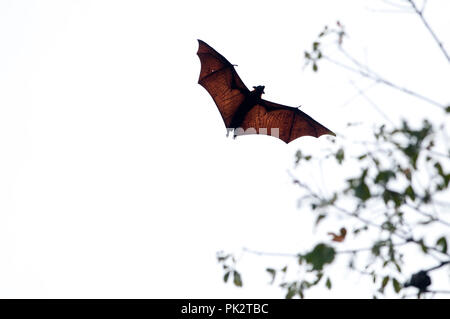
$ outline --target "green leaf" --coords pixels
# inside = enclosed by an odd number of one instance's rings
[[[443,237],[445,236],[441,237],[437,240],[436,245],[436,246],[440,246],[443,253],[447,253],[448,247],[447,242],[445,237]]]
[[[357,157],[358,160],[360,161],[366,158],[367,156],[367,154],[363,154],[363,155]]]
[[[316,63],[314,62],[312,67],[314,72],[317,72],[318,71],[318,67]]]
[[[319,214],[316,219],[315,223],[315,227],[316,226],[327,216],[324,214]]]
[[[267,268],[266,271],[271,275],[271,279],[270,284],[274,284],[273,283],[275,280],[276,274],[276,270],[271,268]]]
[[[230,273],[230,271],[226,272],[223,278],[224,282],[226,283],[228,280]]]
[[[296,292],[294,290],[290,289],[288,289],[288,291],[285,297],[287,299],[292,299],[295,295]]]
[[[391,178],[395,178],[396,175],[394,171],[390,170],[383,170],[379,172],[375,178],[374,182],[378,184],[382,184],[386,185],[389,181]]]
[[[285,297],[287,299],[291,299],[296,295],[298,291],[297,287],[297,283],[291,283],[293,284],[289,285],[287,293]]]
[[[443,176],[445,175],[441,164],[438,162],[437,161],[434,165],[434,166],[436,169],[439,175]]]
[[[399,293],[402,288],[402,286],[396,278],[393,278],[392,281],[393,287],[395,292],[398,293]]]
[[[320,43],[318,42],[313,42],[313,51],[317,51],[319,47]]]
[[[336,159],[339,164],[343,164],[342,163],[344,159],[345,155],[343,148],[341,148],[336,152],[335,157]]]
[[[388,232],[394,233],[396,231],[396,227],[395,226],[392,222],[388,221],[385,221],[381,226],[382,229],[385,230],[390,231]]]
[[[412,200],[414,201],[416,197],[414,190],[410,184],[405,190],[405,196],[407,196]]]
[[[312,265],[313,270],[318,270],[318,271],[322,270],[325,264],[329,264],[333,262],[334,258],[335,258],[336,252],[334,248],[322,243],[316,245],[312,251],[303,256],[303,258],[308,264]]]
[[[368,226],[366,225],[364,226],[359,228],[355,228],[353,231],[353,234],[356,235],[363,231],[367,231],[368,230]]]
[[[361,181],[354,189],[355,195],[355,196],[359,198],[363,201],[364,201],[368,200],[371,196],[371,193],[366,183],[362,180]]]
[[[446,114],[447,113],[450,113],[450,105],[448,105],[445,109]]]
[[[242,285],[242,280],[239,272],[235,271],[233,271],[233,283],[238,287],[242,287],[243,283]]]
[[[376,242],[375,243],[371,250],[372,254],[377,257],[378,256],[380,255],[381,249],[381,248],[386,246],[388,245],[388,241],[386,240],[380,240]]]
[[[425,254],[428,253],[428,248],[425,244],[423,240],[424,239],[422,239],[418,241],[418,243],[420,246],[422,250]]]
[[[332,288],[332,284],[330,278],[327,278],[326,282],[326,286],[329,290],[330,289]]]
[[[389,276],[385,276],[382,281],[381,287],[380,290],[381,292],[384,291],[384,290],[388,283],[390,278]]]
[[[298,165],[301,160],[305,160],[307,161],[311,160],[312,156],[310,155],[303,155],[303,154],[300,150],[298,151],[297,151],[295,156],[296,156],[295,164]]]
[[[403,204],[404,201],[404,197],[403,194],[398,193],[398,192],[387,189],[385,189],[382,195],[383,199],[386,204],[390,201],[392,201],[397,209],[399,207]]]

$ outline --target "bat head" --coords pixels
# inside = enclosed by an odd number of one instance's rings
[[[259,95],[264,94],[264,90],[265,86],[261,86],[261,85],[259,86],[253,86],[255,92],[259,93]]]

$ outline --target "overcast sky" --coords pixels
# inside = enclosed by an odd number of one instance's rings
[[[304,137],[287,145],[271,137],[247,136],[235,139],[228,138],[221,117],[208,93],[197,83],[200,68],[196,39],[203,39],[235,65],[246,86],[265,85],[266,99],[288,105],[297,106],[333,131],[344,132],[349,121],[364,121],[368,127],[384,120],[362,97],[349,101],[357,92],[353,84],[361,88],[369,84],[331,65],[321,67],[319,75],[303,69],[303,54],[324,26],[339,20],[345,25],[355,50],[365,61],[388,77],[442,101],[448,98],[449,72],[439,72],[443,57],[415,15],[376,11],[389,8],[379,0],[355,1],[87,1],[4,1],[0,3],[0,297],[77,297],[198,298],[283,297],[281,290],[269,286],[265,266],[280,265],[283,261],[240,254],[244,288],[240,289],[222,283],[222,271],[214,255],[220,250],[239,252],[244,247],[268,251],[297,252],[311,248],[316,238],[324,238],[327,229],[314,232],[311,226],[312,215],[297,208],[298,191],[287,172],[293,168],[295,151],[326,148],[330,142],[327,138]],[[309,295],[317,297],[371,297],[365,279],[342,270],[332,293],[320,288]],[[446,45],[450,46],[449,0],[430,0],[427,13],[434,28]],[[379,103],[391,108],[395,115],[404,114],[418,102],[412,99],[400,100],[392,91],[375,89],[373,93]]]

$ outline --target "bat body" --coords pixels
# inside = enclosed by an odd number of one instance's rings
[[[260,98],[264,92],[264,86],[256,86],[251,92],[245,85],[237,73],[233,65],[205,42],[198,40],[199,44],[198,54],[201,64],[201,69],[198,83],[204,87],[212,97],[221,114],[227,128],[234,130],[234,136],[250,134],[262,134],[274,136],[288,143],[302,136],[311,136],[318,137],[325,134],[336,135],[331,131],[297,108],[287,106],[271,102]]]

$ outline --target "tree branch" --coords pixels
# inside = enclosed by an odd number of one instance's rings
[[[347,65],[325,56],[322,58],[338,66],[367,78],[371,79],[377,82],[398,90],[422,100],[430,104],[441,108],[445,108],[445,105],[424,96],[411,90],[397,85],[383,78],[376,75],[370,73],[361,69],[356,69]]]
[[[424,17],[423,14],[423,10],[419,10],[413,0],[408,0],[408,1],[416,13],[420,18],[422,22],[430,33],[437,44],[449,63],[450,63],[450,57],[448,53],[445,49],[442,43],[434,32],[431,28],[427,21]]]

